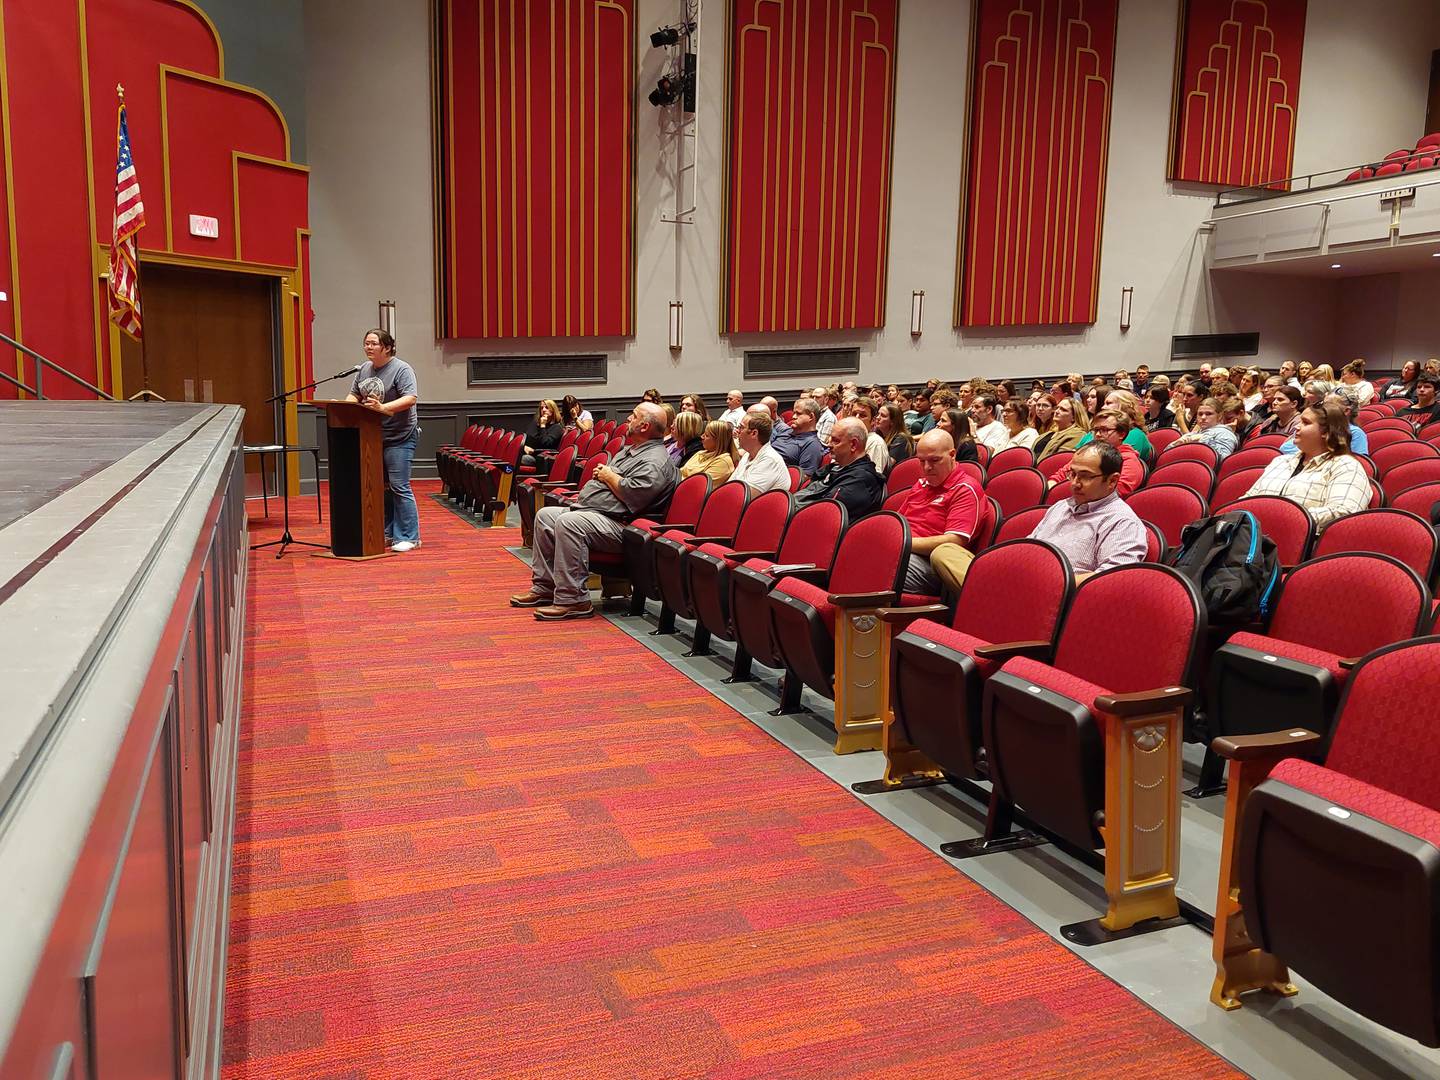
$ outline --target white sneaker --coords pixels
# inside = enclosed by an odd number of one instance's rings
[[[415,541],[400,541],[393,544],[391,548],[392,552],[403,553],[421,547],[421,541],[417,540]]]

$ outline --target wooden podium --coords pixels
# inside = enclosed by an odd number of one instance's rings
[[[357,403],[318,400],[312,403],[325,411],[327,426],[329,498],[332,554],[338,558],[362,559],[384,556],[384,496],[386,488],[383,457],[382,414]]]

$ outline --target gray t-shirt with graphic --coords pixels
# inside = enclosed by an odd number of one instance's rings
[[[413,370],[409,364],[398,357],[392,357],[385,365],[377,368],[368,360],[362,363],[354,378],[350,393],[360,398],[359,385],[368,378],[378,379],[383,385],[382,402],[390,402],[407,395],[418,395],[418,387]],[[410,437],[418,427],[417,408],[413,406],[383,418],[383,441],[387,444],[401,443]]]

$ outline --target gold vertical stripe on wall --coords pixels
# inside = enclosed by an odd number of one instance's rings
[[[16,217],[8,68],[8,58],[3,13],[3,0],[0,0],[0,120],[3,124],[3,149],[5,166],[6,202],[9,253],[10,257],[12,326],[16,340],[22,340],[21,289],[18,261],[18,246],[16,236]],[[15,354],[16,379],[24,383],[24,356],[17,350]],[[17,391],[17,398],[23,392]]]

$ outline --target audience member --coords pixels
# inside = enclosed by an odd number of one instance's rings
[[[539,451],[552,451],[557,449],[564,433],[564,426],[558,405],[551,399],[544,399],[539,402],[534,420],[525,433],[523,453],[521,465],[533,467],[537,464]]]
[[[951,436],[943,431],[931,431],[921,437],[917,446],[917,456],[922,463],[922,476],[909,491],[897,511],[910,524],[911,548],[902,588],[905,593],[939,595],[944,587],[952,592],[958,591],[974,555],[964,546],[970,542],[978,526],[981,509],[981,497],[969,481],[967,473],[956,468],[955,446]]]
[[[702,451],[702,435],[707,422],[695,411],[685,410],[675,415],[673,428],[674,438],[666,450],[677,467]]]
[[[732,479],[745,481],[754,496],[770,490],[790,490],[790,474],[785,461],[770,444],[772,427],[768,410],[762,404],[750,408],[736,433],[738,445],[742,453],[733,470]]]
[[[1302,388],[1309,381],[1314,377],[1314,366],[1308,361],[1301,361],[1295,371],[1296,377]]]
[[[1413,405],[1416,400],[1417,379],[1420,372],[1419,364],[1413,360],[1404,361],[1399,377],[1393,380],[1384,387],[1381,399],[1387,401],[1399,399],[1406,399]]]
[[[801,398],[794,403],[790,424],[790,433],[785,436],[776,437],[772,435],[770,445],[788,465],[794,466],[807,476],[812,474],[818,469],[825,450],[817,434],[817,428],[821,414],[820,405],[813,398]]]
[[[682,480],[698,473],[703,473],[711,478],[713,487],[728,481],[733,473],[738,455],[734,441],[734,430],[723,417],[705,425],[702,435],[702,449],[683,463],[679,471]]]
[[[1313,382],[1307,385],[1307,403],[1312,409],[1325,402],[1334,402],[1340,407],[1349,421],[1349,451],[1354,454],[1368,454],[1368,435],[1353,422],[1358,409],[1356,395],[1351,388],[1327,383],[1323,384],[1333,387],[1320,402],[1309,401],[1309,387],[1321,385]],[[1296,454],[1298,447],[1295,437],[1280,446],[1281,454]]]
[[[1238,448],[1239,440],[1235,427],[1236,423],[1244,417],[1244,409],[1237,398],[1222,402],[1210,396],[1201,402],[1197,410],[1195,427],[1189,432],[1177,439],[1176,443],[1198,442],[1211,447],[1215,451],[1218,461],[1222,461]]]
[[[876,417],[875,431],[886,440],[886,448],[892,463],[898,463],[914,455],[914,438],[910,435],[901,410],[898,404],[891,403],[882,407]]]
[[[1253,412],[1264,400],[1264,384],[1261,373],[1257,369],[1248,368],[1241,371],[1237,388],[1247,413]]]
[[[1065,553],[1078,580],[1105,569],[1144,561],[1149,550],[1145,527],[1133,510],[1123,500],[1118,484],[1124,465],[1124,453],[1108,443],[1096,442],[1077,451],[1065,471],[1071,495],[1049,508],[1031,534],[1031,538],[1051,543]]]
[[[935,428],[938,424],[941,416],[946,410],[956,407],[959,403],[959,398],[954,392],[944,387],[939,387],[930,396],[930,407],[928,415],[922,419],[920,430],[917,434],[923,434]]]
[[[1089,434],[1094,440],[1085,447],[1098,443],[1113,446],[1122,457],[1122,463],[1118,473],[1117,486],[1122,497],[1128,496],[1143,484],[1145,477],[1145,467],[1137,451],[1126,441],[1131,429],[1130,417],[1120,409],[1105,409],[1096,415],[1090,425]],[[1067,479],[1065,466],[1051,472],[1048,478],[1048,487],[1052,488]]]
[[[574,395],[566,394],[561,402],[561,413],[564,424],[568,428],[572,427],[584,432],[590,432],[594,425],[593,418],[590,412],[584,408]]]
[[[1037,392],[1032,392],[1032,396],[1028,406],[1029,421],[1036,431],[1038,438],[1053,429],[1055,402],[1042,388]]]
[[[852,417],[838,419],[833,431],[830,448],[831,462],[820,469],[809,485],[794,494],[793,499],[796,508],[826,499],[833,499],[846,507],[849,521],[853,522],[880,507],[885,499],[885,480],[866,452],[865,445],[871,434],[860,419]]]
[[[1349,437],[1349,422],[1344,409],[1339,403],[1329,400],[1303,410],[1294,442],[1296,449],[1294,456],[1279,455],[1269,463],[1246,495],[1281,495],[1304,506],[1319,530],[1337,518],[1358,512],[1370,504],[1371,490],[1367,472],[1353,455]]]
[[[1315,366],[1312,370],[1311,377],[1316,380],[1321,380],[1334,383],[1339,381],[1331,365],[1323,363]]]
[[[1169,408],[1170,392],[1165,387],[1152,385],[1147,391],[1145,396],[1146,412],[1145,430],[1149,433],[1159,430],[1173,428],[1176,422],[1175,413]]]
[[[972,431],[972,425],[969,415],[957,406],[946,410],[941,416],[936,429],[949,433],[955,445],[957,461],[962,462],[970,461],[979,464],[979,457],[977,447]]]
[[[726,408],[718,418],[723,420],[733,428],[737,427],[746,412],[743,403],[743,393],[737,389],[733,389],[727,392],[726,403]]]
[[[1141,457],[1148,464],[1153,461],[1155,453],[1144,427],[1146,419],[1145,411],[1139,398],[1129,391],[1118,389],[1110,392],[1104,399],[1104,408],[1121,410],[1129,419],[1131,426],[1125,440]],[[1086,445],[1086,440],[1082,439],[1080,445]]]
[[[821,386],[814,389],[811,395],[820,408],[819,416],[815,429],[818,438],[822,445],[828,445],[832,429],[837,417],[833,407],[840,401],[835,388]]]
[[[1298,427],[1304,396],[1300,390],[1290,383],[1286,383],[1273,390],[1270,399],[1270,414],[1261,424],[1257,430],[1260,435],[1276,434],[1283,435],[1288,439],[1293,437]]]
[[[1286,384],[1291,385],[1299,389],[1303,388],[1303,380],[1297,377],[1297,366],[1294,361],[1286,360],[1280,365],[1279,375]]]
[[[891,462],[886,439],[875,430],[876,418],[874,403],[868,398],[862,397],[856,401],[852,407],[850,415],[864,424],[868,432],[865,453],[882,475],[888,472]]]
[[[707,424],[710,419],[707,406],[699,395],[684,395],[681,400],[679,409],[680,413],[689,412],[697,413]]]
[[[1151,383],[1151,373],[1148,364],[1142,364],[1137,367],[1133,380],[1134,384],[1133,391],[1138,395],[1143,396],[1150,387]]]
[[[1195,425],[1199,405],[1203,399],[1198,384],[1183,375],[1171,395],[1171,406],[1176,421],[1175,426],[1184,434],[1188,434]]]
[[[974,437],[977,442],[988,447],[992,455],[1004,448],[1010,438],[1005,426],[996,416],[998,403],[994,393],[982,392],[975,395],[969,411],[974,428]]]
[[[643,392],[642,401],[649,402],[659,405],[663,405],[663,400],[658,389],[652,387]]]
[[[779,413],[777,400],[772,396],[764,396],[759,404],[764,407],[770,417],[772,426],[771,433],[771,439],[790,435],[790,428]],[[755,412],[755,406],[751,406],[746,412]]]
[[[1032,450],[1039,433],[1029,422],[1029,411],[1025,402],[1015,399],[1010,399],[1003,404],[1001,412],[1001,421],[1008,436],[1001,448],[1021,447]]]
[[[908,429],[912,435],[919,435],[926,419],[929,415],[931,406],[929,391],[921,390],[915,394],[912,400],[912,407],[905,415]]]
[[[1437,390],[1440,390],[1440,377],[1427,373],[1416,376],[1414,392],[1414,403],[1410,408],[1399,411],[1396,415],[1414,424],[1417,429],[1440,419],[1440,402],[1437,402]]]
[[[594,612],[587,588],[590,551],[619,552],[625,522],[668,501],[678,481],[678,473],[661,444],[665,421],[664,413],[655,403],[640,402],[627,418],[626,445],[605,465],[601,465],[569,506],[541,508],[535,517],[531,587],[528,592],[509,597],[511,606],[535,608],[535,618],[546,621],[589,618]]]
[[[1038,438],[1034,451],[1038,463],[1055,454],[1074,450],[1090,429],[1089,417],[1081,403],[1073,397],[1062,397],[1055,405],[1051,431],[1043,434]]]
[[[1365,377],[1366,362],[1362,358],[1357,358],[1343,366],[1340,373],[1340,380],[1342,384],[1350,388],[1355,392],[1359,406],[1363,407],[1371,402],[1375,396],[1375,387]]]

